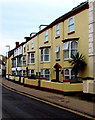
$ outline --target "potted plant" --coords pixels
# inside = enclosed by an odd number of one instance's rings
[[[77,81],[78,79],[77,80],[78,76],[79,72],[85,68],[86,64],[86,62],[84,60],[85,58],[81,53],[80,56],[78,51],[74,56],[72,53],[72,59],[68,62],[71,63],[72,69],[73,73],[74,71],[75,78]]]

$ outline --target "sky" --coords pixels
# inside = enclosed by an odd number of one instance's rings
[[[42,24],[48,25],[56,19],[61,16],[68,12],[78,5],[87,0],[0,0],[0,54],[4,55],[5,56],[9,49],[9,47],[6,47],[6,45],[10,46],[10,51],[11,50],[15,47],[15,42],[17,42],[19,41],[20,43],[25,41],[24,37],[26,37],[30,36],[30,33],[33,32],[37,32],[39,31],[38,27]]]

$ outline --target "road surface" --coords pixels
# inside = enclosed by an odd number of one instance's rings
[[[10,90],[6,89],[7,88],[2,87],[2,117],[3,119],[1,120],[28,120],[26,119],[33,120],[56,120],[54,119],[63,120],[89,120],[89,119],[74,113],[64,110],[59,108],[42,102],[34,99],[32,98],[27,97],[21,94],[19,94]]]

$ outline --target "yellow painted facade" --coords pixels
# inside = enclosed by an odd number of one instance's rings
[[[47,77],[49,78],[48,80],[50,81],[54,79],[56,79],[56,72],[54,66],[55,66],[57,62],[61,67],[59,69],[59,80],[61,83],[65,79],[64,70],[67,69],[71,69],[72,67],[69,62],[69,60],[72,58],[65,59],[65,53],[63,48],[64,48],[66,42],[69,44],[67,45],[71,47],[71,42],[76,41],[74,42],[78,43],[77,51],[85,56],[85,61],[87,64],[87,65],[84,71],[82,71],[79,73],[79,77],[86,77],[89,75],[88,58],[88,50],[89,44],[88,40],[89,34],[89,30],[88,26],[89,22],[88,13],[89,15],[88,3],[86,3],[75,9],[72,11],[71,11],[57,19],[49,25],[31,37],[30,36],[28,41],[26,37],[26,41],[23,45],[23,49],[22,56],[26,56],[26,65],[20,66],[20,72],[27,69],[30,70],[34,70],[34,73],[35,75],[40,72],[40,73],[43,77]],[[81,82],[80,85],[78,84],[70,86],[69,83],[64,83],[64,85],[54,83],[53,86],[55,89],[59,88],[59,89],[64,91],[66,86],[66,88],[68,88],[67,92],[68,91],[72,89],[74,91],[75,88],[75,91],[78,86],[80,91],[82,90],[82,86]],[[9,71],[7,70],[7,73],[12,75],[12,62],[13,54],[8,60],[7,65],[7,69],[10,63]],[[52,86],[50,82],[44,83],[42,80],[42,87],[46,86],[45,85],[51,88]],[[35,82],[25,78],[25,82],[31,84],[33,83],[34,85],[38,84],[36,83]],[[73,30],[69,31],[69,29],[70,25],[68,24],[75,25],[70,29],[75,29],[72,31]],[[73,24],[69,23],[70,19],[74,20],[73,21]],[[33,59],[31,59],[32,63],[31,64],[29,60],[33,57]],[[23,82],[23,78],[21,78],[22,84]],[[46,50],[48,50],[48,54],[47,52]],[[59,51],[59,55],[58,53]],[[34,63],[33,61],[34,59]]]
[[[13,55],[11,56],[8,58],[7,57],[6,68],[6,74],[9,75],[7,74],[12,75],[12,61]]]

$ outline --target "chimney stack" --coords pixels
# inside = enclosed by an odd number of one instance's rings
[[[19,42],[14,43],[16,44],[16,48],[17,47],[19,46]]]
[[[43,29],[49,25],[47,25],[41,24],[39,27],[39,31]]]

